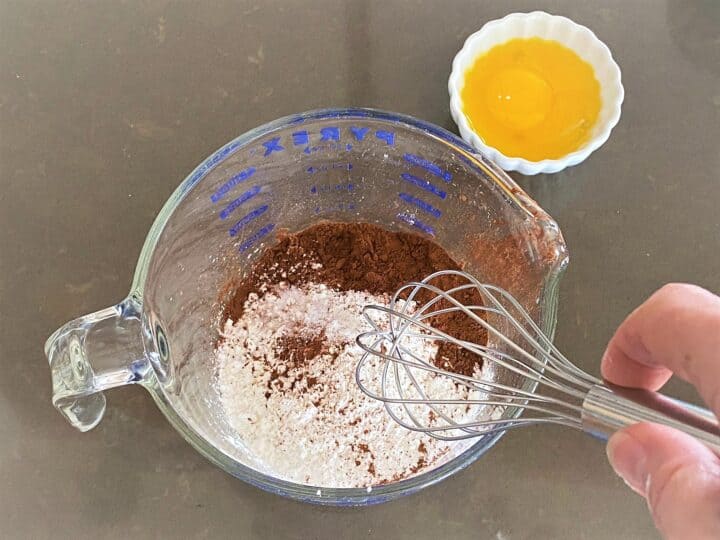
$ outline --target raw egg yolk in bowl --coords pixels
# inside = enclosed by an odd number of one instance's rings
[[[602,106],[600,85],[591,65],[569,48],[555,41],[538,38],[516,38],[495,46],[479,56],[465,73],[461,98],[463,111],[471,127],[487,144],[509,157],[518,157],[533,161],[560,158],[579,149],[589,141]]]

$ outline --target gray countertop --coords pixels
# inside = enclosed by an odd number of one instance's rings
[[[629,492],[607,464],[602,443],[560,427],[514,431],[468,470],[413,497],[367,509],[315,508],[264,493],[214,468],[181,439],[139,387],[108,391],[108,413],[97,429],[83,435],[73,430],[51,406],[49,371],[42,349],[45,338],[64,321],[112,304],[126,295],[140,247],[157,211],[182,178],[211,151],[248,129],[282,115],[326,106],[370,106],[411,114],[451,129],[446,84],[452,58],[466,37],[485,22],[510,12],[546,9],[591,27],[609,46],[622,69],[626,96],[622,117],[607,143],[583,164],[552,176],[516,179],[560,222],[572,259],[562,285],[557,342],[569,357],[596,374],[604,345],[621,319],[663,282],[682,279],[720,291],[720,2],[554,1],[520,2],[439,1],[173,2],[163,0],[83,2],[2,2],[0,11],[0,538],[338,538],[641,539],[657,537],[642,500]],[[674,382],[669,389],[681,398],[694,399],[692,389]]]

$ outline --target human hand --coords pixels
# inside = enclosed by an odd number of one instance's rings
[[[602,360],[602,376],[610,382],[622,386],[659,390],[674,373],[694,385],[716,416],[720,415],[720,297],[696,286],[672,283],[663,287],[632,313],[621,325],[611,340]],[[617,432],[609,440],[607,450],[609,459],[614,469],[634,491],[646,498],[656,526],[668,540],[720,539],[720,458],[704,445],[688,435],[664,426],[642,423]]]

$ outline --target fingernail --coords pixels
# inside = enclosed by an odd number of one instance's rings
[[[604,377],[608,370],[611,369],[614,362],[614,358],[609,348],[604,351],[601,360],[601,370],[603,377]]]
[[[607,447],[607,453],[610,463],[615,471],[625,482],[628,486],[641,495],[645,496],[645,491],[647,479],[647,472],[646,468],[647,460],[645,449],[637,440],[623,432],[620,432],[613,435],[608,442]]]

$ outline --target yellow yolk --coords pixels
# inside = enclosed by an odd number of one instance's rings
[[[490,146],[511,157],[520,157],[533,161],[559,158],[581,148],[590,138],[601,108],[600,85],[595,76],[592,66],[570,49],[557,42],[538,38],[512,40],[494,47],[479,57],[465,73],[465,83],[461,93],[463,110],[473,130]]]

